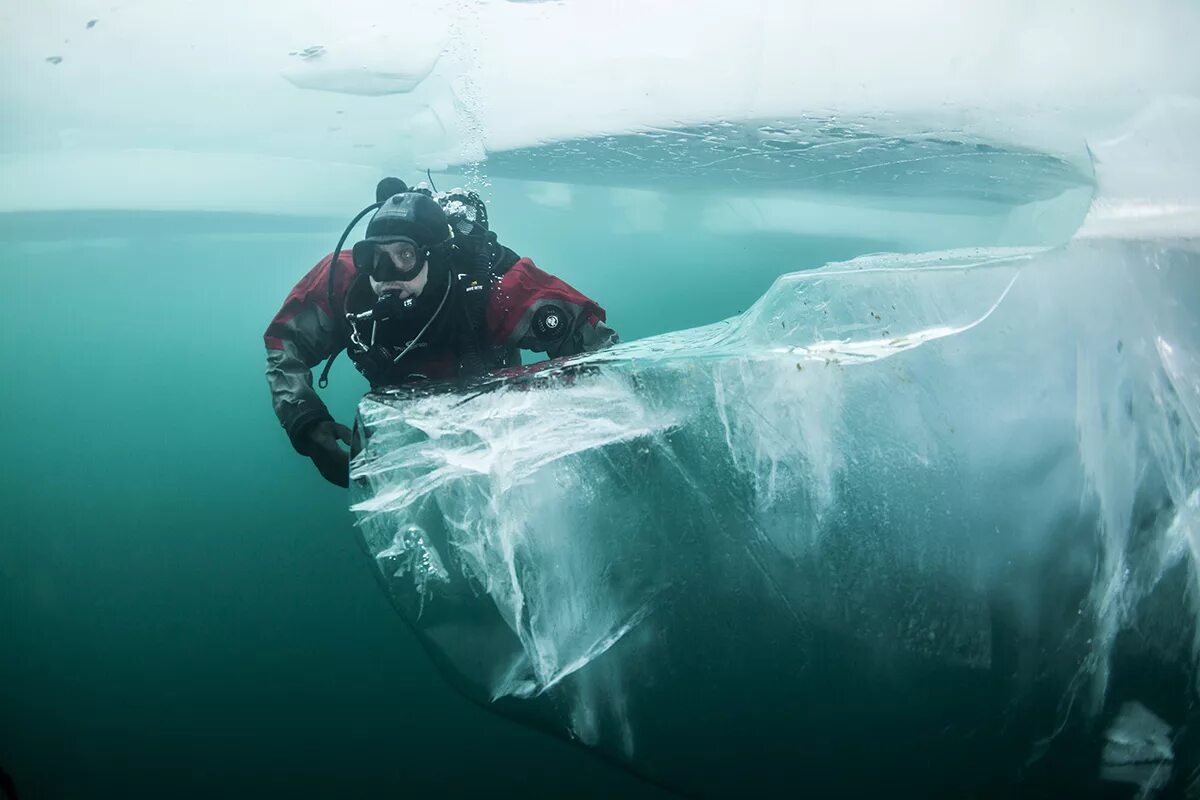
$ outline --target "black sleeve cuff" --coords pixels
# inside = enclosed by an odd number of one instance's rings
[[[294,449],[302,455],[308,455],[308,435],[312,428],[324,421],[334,421],[326,408],[309,406],[303,408],[285,425],[285,429]]]

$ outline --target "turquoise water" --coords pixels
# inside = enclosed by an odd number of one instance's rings
[[[25,797],[142,796],[375,796],[489,792],[501,796],[654,796],[658,792],[582,751],[488,714],[449,690],[393,613],[359,545],[343,493],[323,482],[307,460],[294,455],[270,410],[263,374],[262,331],[293,283],[331,248],[345,220],[223,214],[81,211],[0,215],[1,266],[7,282],[0,325],[3,406],[0,433],[11,449],[0,494],[7,532],[0,539],[0,617],[5,655],[0,661],[0,758]],[[780,225],[720,224],[736,215],[719,196],[569,185],[570,203],[531,201],[548,186],[500,182],[486,186],[500,239],[599,300],[625,340],[716,321],[749,307],[779,274],[878,251],[934,249],[983,236],[990,243],[1031,243],[1028,231],[1012,234],[1003,202],[962,214],[953,226],[876,207],[868,225],[810,198],[763,191],[766,201],[798,202],[842,219],[834,225],[810,219],[801,233]],[[324,397],[337,417],[349,424],[364,383],[343,358]]]
[[[1,221],[6,289],[0,327],[0,355],[4,363],[2,435],[12,448],[0,494],[7,532],[0,539],[0,626],[5,632],[0,675],[0,760],[26,797],[111,796],[380,796],[489,789],[502,795],[636,796],[653,792],[581,751],[490,715],[450,691],[397,620],[358,545],[342,492],[323,482],[307,460],[294,455],[271,412],[264,380],[261,332],[294,281],[331,247],[344,221],[131,213],[81,214],[61,216],[11,215]],[[496,205],[493,217],[508,242],[601,300],[624,337],[633,338],[731,315],[754,301],[786,261],[802,267],[879,248],[873,240],[779,237],[748,243],[725,237],[627,235],[580,251],[571,239],[587,229],[543,231],[531,210],[524,226],[509,224],[520,210]],[[348,423],[365,384],[343,358],[325,397],[336,414]],[[745,264],[744,277],[717,291],[696,276],[729,262]]]

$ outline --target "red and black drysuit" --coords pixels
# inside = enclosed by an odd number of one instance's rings
[[[371,310],[377,299],[367,275],[356,272],[351,251],[342,251],[330,285],[331,256],[320,261],[293,289],[263,335],[267,350],[266,374],[276,414],[297,451],[305,454],[305,437],[313,426],[333,418],[313,387],[312,367],[344,348],[374,389],[422,380],[473,376],[520,363],[518,349],[542,352],[552,358],[600,349],[616,342],[617,334],[605,324],[605,310],[563,281],[537,268],[532,261],[505,250],[509,257],[481,272],[430,264],[428,282],[409,313],[377,323],[349,322],[347,316]],[[422,337],[416,338],[425,322],[432,320]],[[413,343],[399,361],[392,360]]]

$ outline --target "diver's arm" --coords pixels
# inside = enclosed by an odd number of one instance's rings
[[[546,353],[551,359],[600,350],[617,343],[620,339],[615,331],[604,322],[604,310],[590,300],[585,304],[564,303],[557,301],[552,301],[540,311],[541,317],[546,320],[557,311],[547,311],[550,307],[564,311],[566,329],[559,335],[547,330],[545,321],[539,322],[539,316],[535,314],[530,333],[526,339],[525,348]]]
[[[506,271],[493,291],[488,310],[488,324],[494,340],[536,352],[543,352],[554,358],[598,350],[616,343],[619,339],[617,333],[605,323],[606,315],[602,307],[560,279],[539,269],[528,258],[522,258]]]
[[[265,332],[264,338],[267,350],[266,375],[275,413],[296,450],[307,455],[309,450],[308,435],[321,422],[332,422],[333,417],[314,389],[311,369],[344,345],[345,332],[328,305],[328,272],[331,259],[327,257],[312,269],[293,289]],[[335,297],[342,297],[354,271],[348,252],[343,252],[336,275]]]
[[[619,337],[616,331],[608,326],[602,318],[592,313],[587,313],[576,318],[576,325],[571,336],[563,342],[563,346],[558,352],[552,353],[551,357],[574,355],[584,352],[591,352],[603,349],[618,343]]]

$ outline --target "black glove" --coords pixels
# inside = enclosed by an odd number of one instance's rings
[[[339,445],[339,440],[347,445],[351,445],[351,432],[348,427],[327,419],[317,424],[309,431],[304,454],[310,457],[323,477],[330,482],[343,488],[349,488],[349,452]]]

